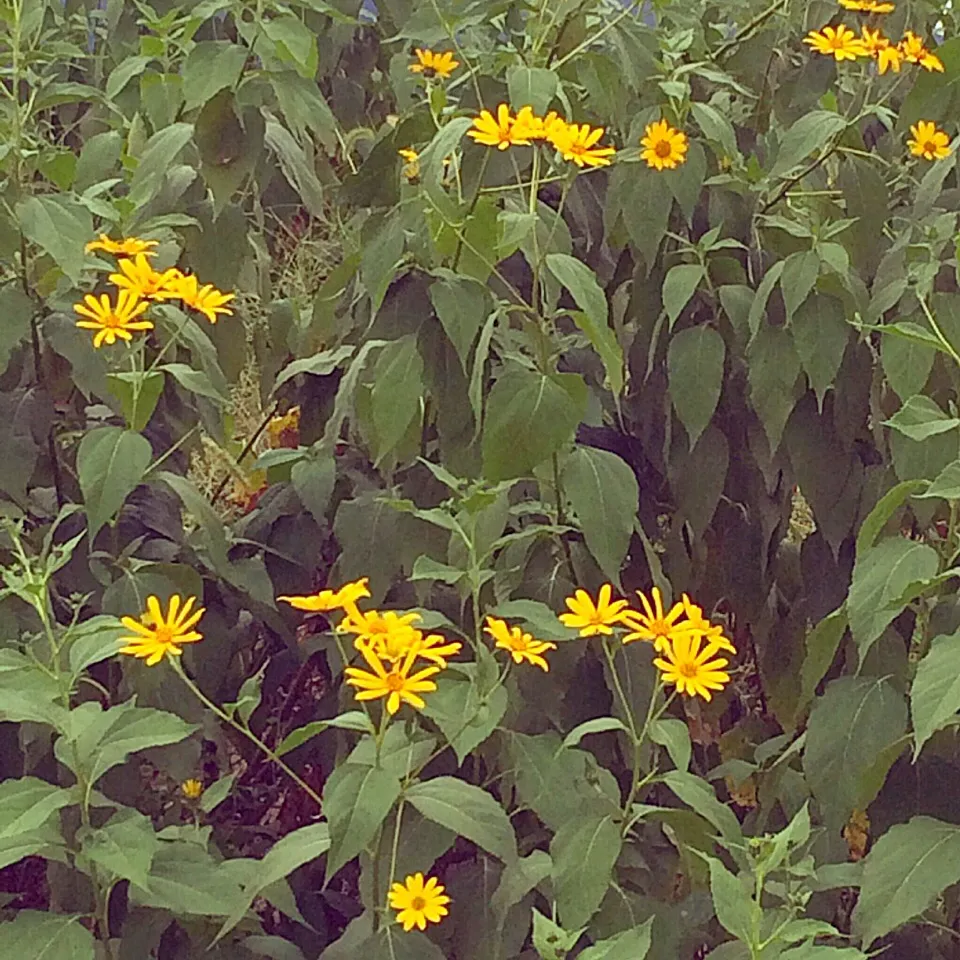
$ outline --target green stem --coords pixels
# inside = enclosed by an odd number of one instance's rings
[[[945,336],[928,305],[924,296],[917,291],[917,297],[925,316],[935,335],[945,350],[960,368],[960,355]]]

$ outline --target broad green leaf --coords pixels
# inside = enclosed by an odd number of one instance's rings
[[[574,817],[559,829],[550,843],[550,854],[553,861],[553,886],[560,920],[567,927],[585,926],[599,907],[611,882],[613,868],[620,854],[622,843],[620,827],[610,815],[597,818]]]
[[[510,102],[515,112],[528,105],[533,108],[534,114],[541,115],[545,114],[557,91],[558,85],[558,76],[553,70],[537,67],[515,66],[507,70],[507,79]]]
[[[79,916],[32,910],[17,910],[11,921],[3,924],[3,951],[7,957],[22,960],[95,960],[96,952],[93,934],[81,923]]]
[[[318,85],[313,78],[306,78],[292,70],[286,71],[269,70],[269,80],[288,125],[302,141],[308,131],[312,132],[319,142],[330,151],[336,145],[337,124],[336,119],[320,92]]]
[[[845,607],[840,607],[824,618],[807,635],[805,643],[805,653],[800,676],[801,693],[797,706],[798,711],[803,710],[813,699],[817,687],[830,668],[848,625]]]
[[[680,769],[665,773],[662,780],[678,798],[706,820],[719,832],[721,839],[733,849],[743,842],[740,824],[731,809],[718,800],[711,785],[704,780]]]
[[[808,298],[816,283],[820,266],[820,259],[816,252],[809,250],[792,253],[785,259],[780,282],[786,313],[786,317],[788,324],[797,310]]]
[[[719,144],[728,158],[735,159],[739,153],[734,128],[726,115],[709,104],[701,102],[694,102],[689,105],[694,117],[705,137]]]
[[[0,649],[0,720],[13,723],[28,722],[46,723],[62,730],[68,714],[62,703],[62,691],[56,677],[44,671],[28,656],[14,649]]]
[[[372,723],[367,714],[358,710],[348,712],[328,720],[314,721],[292,731],[282,740],[275,750],[278,757],[290,752],[326,730],[333,728],[371,734],[375,733]]]
[[[143,207],[158,194],[164,180],[179,155],[193,137],[194,128],[192,123],[178,122],[159,130],[147,142],[141,154],[131,182],[127,199],[133,208]]]
[[[302,504],[310,513],[318,524],[326,523],[326,514],[333,492],[336,480],[336,463],[332,450],[305,457],[296,462],[291,471],[291,482]]]
[[[922,391],[930,375],[937,353],[937,347],[922,341],[920,337],[930,336],[924,328],[906,321],[899,324],[900,328],[909,328],[916,327],[918,338],[914,339],[898,336],[883,336],[880,343],[881,359],[884,373],[890,386],[902,400],[906,400]]]
[[[436,280],[430,287],[430,297],[439,320],[456,352],[465,374],[469,372],[468,362],[471,350],[485,321],[490,314],[493,305],[486,287],[474,280],[453,275]]]
[[[112,101],[117,97],[134,77],[142,75],[145,69],[151,62],[153,58],[148,56],[132,56],[126,58],[113,69],[106,81],[105,92],[108,99]]]
[[[298,16],[292,13],[285,13],[260,21],[260,26],[264,34],[274,45],[274,51],[281,61],[295,66],[299,74],[306,79],[313,80],[316,74],[318,63],[317,36]]]
[[[832,822],[845,822],[854,809],[864,810],[875,797],[881,784],[876,782],[876,765],[883,762],[881,758],[902,736],[906,729],[907,711],[904,699],[888,679],[846,676],[830,682],[823,696],[815,701],[807,726],[803,768],[807,782]],[[888,758],[890,765],[896,756]]]
[[[577,374],[543,374],[515,367],[503,374],[495,383],[489,393],[483,430],[482,451],[485,476],[493,482],[531,474],[533,469],[572,440],[586,408],[586,389],[583,379]]]
[[[478,686],[477,674],[474,670],[473,679],[453,675],[437,677],[437,688],[427,700],[427,706],[423,713],[437,725],[454,750],[460,764],[477,747],[488,739],[502,719],[507,708],[508,698],[506,688],[501,685],[482,696]]]
[[[910,691],[910,709],[915,741],[914,760],[918,756],[925,742],[936,732],[952,720],[960,709],[960,632],[947,636],[937,636],[932,642],[929,650],[919,664]]]
[[[55,816],[58,811],[76,801],[71,791],[60,788],[34,777],[25,777],[17,779],[8,779],[0,783],[0,869],[17,862],[24,858],[65,844],[61,835],[59,818]]]
[[[578,519],[588,548],[609,580],[619,584],[620,570],[629,547],[639,496],[638,484],[632,468],[620,457],[610,452],[590,447],[577,447],[563,465],[562,476],[562,488],[569,498]]]
[[[400,795],[400,782],[397,776],[379,767],[347,762],[338,767],[328,778],[323,791],[323,809],[329,823],[330,848],[326,868],[326,877],[328,883],[342,866],[359,854],[373,839]]]
[[[380,352],[373,375],[374,381],[371,402],[373,423],[376,433],[378,453],[376,460],[377,465],[393,451],[403,438],[412,421],[420,413],[423,390],[423,362],[417,347],[416,335],[410,334],[385,346]]]
[[[688,141],[688,149],[684,163],[672,170],[662,171],[664,182],[676,200],[688,224],[692,224],[693,213],[700,199],[707,170],[706,156],[702,147],[696,140]]]
[[[927,910],[941,891],[960,880],[960,827],[925,816],[918,816],[905,823],[895,825],[877,840],[865,859],[860,895],[852,918],[854,934],[860,937],[867,948],[879,938]]]
[[[453,585],[464,579],[467,575],[467,571],[434,560],[424,555],[416,559],[409,580],[425,580],[444,583]]]
[[[346,360],[351,357],[355,349],[349,345],[342,345],[334,349],[322,351],[312,356],[293,361],[281,370],[274,382],[273,393],[295,376],[306,373],[317,376],[326,376],[331,374]]]
[[[444,776],[415,784],[406,792],[406,799],[425,817],[455,832],[506,863],[513,861],[517,856],[515,835],[509,819],[501,806],[484,790],[453,777]]]
[[[167,372],[185,389],[192,393],[215,401],[224,402],[227,398],[213,383],[207,373],[182,363],[170,363],[162,365],[159,369]]]
[[[839,114],[827,111],[812,111],[801,116],[783,135],[775,162],[768,175],[772,178],[784,176],[813,154],[826,145],[828,141],[846,127],[847,120]]]
[[[897,536],[886,539],[857,557],[847,602],[847,610],[851,632],[857,645],[861,664],[871,646],[912,597],[904,595],[910,586],[935,575],[939,567],[939,558],[935,550],[929,545]]]
[[[574,257],[559,253],[551,253],[546,256],[545,261],[547,267],[557,280],[567,288],[582,311],[599,327],[608,327],[608,307],[605,295],[593,270],[584,263]]]
[[[649,732],[650,739],[655,743],[665,748],[678,771],[684,772],[688,770],[692,754],[692,746],[689,729],[686,722],[682,720],[669,718],[662,718],[651,724]]]
[[[569,748],[578,746],[584,737],[593,734],[617,730],[627,732],[627,727],[622,721],[614,717],[598,717],[579,724],[565,737],[562,744],[562,748]]]
[[[623,166],[623,179],[616,200],[619,204],[624,222],[632,243],[641,255],[644,263],[643,277],[647,276],[656,262],[656,255],[666,231],[674,200],[670,191],[664,189],[660,177],[663,172],[644,168],[638,171],[635,165]],[[615,172],[621,168],[614,167]]]
[[[763,859],[763,867],[768,875],[786,861],[791,852],[807,843],[811,832],[811,823],[809,811],[809,801],[806,801],[787,826],[776,834]],[[809,921],[813,923],[821,923],[821,921]]]
[[[570,311],[570,315],[580,330],[588,339],[600,358],[604,366],[607,384],[612,393],[617,397],[622,394],[625,382],[623,352],[614,332],[605,322],[601,324],[596,317],[580,311]]]
[[[0,313],[5,319],[0,328],[0,374],[6,371],[11,354],[16,347],[27,337],[31,328],[31,319],[34,315],[35,304],[16,284],[8,283],[0,289]]]
[[[91,544],[102,526],[116,515],[128,496],[141,481],[152,457],[150,442],[139,434],[112,426],[103,426],[84,435],[77,453],[77,471],[88,520],[88,533]]]
[[[164,374],[158,370],[147,373],[138,371],[134,372],[124,371],[108,374],[107,379],[112,394],[119,400],[122,413],[127,424],[128,429],[136,433],[144,429],[152,416],[165,384]]]
[[[549,918],[542,914],[534,907],[532,911],[533,917],[532,941],[535,949],[542,960],[565,960],[568,954],[583,933],[584,928],[571,931],[565,930]]]
[[[723,432],[713,424],[709,424],[691,449],[686,449],[682,437],[677,440],[672,450],[668,468],[670,485],[683,518],[689,523],[695,537],[702,537],[712,521],[721,498],[728,474],[730,454],[728,442]]]
[[[704,268],[699,264],[681,264],[672,267],[666,275],[662,289],[662,302],[667,315],[670,331],[675,323],[705,276]]]
[[[960,499],[960,460],[956,460],[946,466],[924,492],[912,494],[918,499],[931,498],[941,498],[952,501]],[[916,488],[922,488],[924,481],[908,481]]]
[[[324,208],[323,189],[316,174],[314,163],[306,157],[303,149],[288,130],[275,121],[268,120],[265,127],[265,143],[275,154],[284,177],[293,189],[298,193],[307,209],[313,216],[322,217]]]
[[[222,90],[235,88],[240,77],[249,51],[242,44],[226,41],[200,41],[193,46],[180,68],[183,81],[184,111],[190,111],[205,104]]]
[[[383,738],[378,756],[375,739],[372,735],[363,737],[348,756],[348,763],[366,766],[377,766],[396,777],[404,777],[427,760],[437,745],[435,738],[414,729],[408,730],[399,724],[391,724]]]
[[[868,960],[867,955],[853,947],[840,947],[820,945],[813,943],[808,943],[800,946],[788,948],[779,954],[779,960]]]
[[[784,261],[778,260],[766,272],[757,288],[756,293],[751,303],[747,319],[747,324],[751,338],[756,337],[761,328],[770,295],[782,275],[784,267]],[[768,325],[764,328],[768,330],[775,329]],[[778,333],[784,332],[778,329]]]
[[[71,674],[75,679],[87,668],[116,654],[120,646],[119,638],[129,632],[115,617],[99,615],[79,624],[71,630],[68,656]]]
[[[960,425],[960,419],[946,416],[936,402],[923,394],[909,397],[895,415],[883,423],[914,441],[922,441],[930,437],[953,430]]]
[[[844,350],[850,335],[850,328],[846,321],[843,303],[839,299],[815,292],[794,311],[792,323],[793,341],[798,355],[811,387],[815,391],[821,410],[825,392],[834,385],[844,354]],[[785,285],[787,273],[785,268],[781,283]]]
[[[898,484],[885,493],[873,508],[864,521],[857,536],[856,551],[858,556],[863,554],[874,545],[878,536],[896,512],[912,496],[918,496],[927,484],[926,480],[908,480]]]
[[[719,401],[723,379],[725,344],[719,333],[710,326],[702,325],[680,331],[671,340],[667,356],[670,396],[677,415],[687,431],[690,447],[694,445],[709,423]]]
[[[579,960],[644,960],[650,948],[654,919],[652,917],[643,923],[605,939],[597,941],[578,955]]]
[[[229,565],[227,554],[228,549],[227,534],[223,522],[207,499],[188,478],[170,472],[160,471],[154,476],[169,486],[180,499],[187,511],[200,526],[204,536],[203,544],[215,568],[220,571],[227,569]]]
[[[24,237],[39,247],[53,259],[68,278],[76,285],[80,284],[86,260],[84,245],[90,240],[93,231],[91,214],[79,203],[67,195],[46,194],[27,198],[16,205],[16,216]]]
[[[203,791],[198,805],[201,812],[210,813],[230,795],[237,777],[237,773],[230,773],[222,776],[214,783]]]
[[[129,880],[144,886],[153,858],[161,844],[150,819],[132,808],[122,808],[116,812],[104,826],[96,829],[82,828],[78,836],[83,854],[113,878]]]
[[[716,915],[719,922],[730,934],[747,943],[751,942],[755,934],[754,928],[761,914],[761,908],[751,896],[741,879],[729,871],[720,860],[700,854],[708,862],[710,875],[710,887]]]
[[[533,850],[528,856],[518,858],[504,867],[499,883],[490,900],[491,910],[498,923],[498,927],[501,931],[510,910],[549,876],[552,869],[552,862],[548,852],[541,850]]]

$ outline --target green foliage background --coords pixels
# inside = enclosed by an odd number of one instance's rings
[[[827,0],[661,0],[630,5],[592,0],[386,0],[360,11],[355,0],[147,2],[5,0],[2,11],[0,125],[0,505],[8,520],[0,620],[0,848],[3,955],[32,957],[523,958],[849,960],[885,946],[887,957],[957,957],[960,814],[960,610],[955,602],[960,535],[960,312],[957,156],[930,164],[907,157],[909,125],[932,119],[956,136],[960,110],[959,15],[930,0],[902,0],[881,25],[893,38],[910,28],[937,46],[945,72],[872,75],[868,63],[838,65],[801,45],[807,30],[859,19]],[[369,575],[376,605],[425,611],[425,625],[471,636],[481,607],[558,643],[549,674],[517,669],[496,693],[490,655],[454,670],[418,720],[393,723],[380,750],[353,708],[332,636],[274,601]],[[567,595],[603,584],[689,595],[725,622],[740,652],[733,684],[710,703],[678,702],[634,758],[603,656],[555,621]],[[159,257],[237,294],[235,317],[189,324],[150,383],[131,379],[122,346],[94,351],[71,308],[99,279],[83,247],[98,231],[160,239]],[[284,757],[323,802],[322,812],[273,763],[189,696],[173,671],[116,659],[117,618],[174,592],[203,597],[205,639],[183,657],[202,692]],[[488,151],[462,137],[477,109],[502,101],[605,126],[618,160],[603,171],[550,170],[530,204],[531,150]],[[438,873],[453,898],[450,916],[426,935],[379,923],[399,809],[397,869]],[[637,158],[643,127],[664,115],[692,138],[687,162],[675,171],[650,171]],[[413,46],[454,51],[461,64],[449,82],[425,84],[407,71]],[[645,714],[655,679],[647,656],[618,656],[637,715]],[[297,444],[269,450],[259,435],[273,414],[300,406]],[[208,786],[196,809],[179,797],[176,784],[196,775]],[[636,764],[653,774],[638,801],[622,808]],[[264,476],[267,489],[238,508],[226,494]],[[163,314],[150,346],[167,344],[181,320]],[[397,149],[421,150],[419,177],[407,179]]]

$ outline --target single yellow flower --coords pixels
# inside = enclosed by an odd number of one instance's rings
[[[905,34],[899,45],[903,58],[909,62],[918,64],[929,71],[944,72],[944,65],[938,57],[927,49],[922,39],[913,32],[908,30]]]
[[[885,37],[879,29],[872,29],[864,24],[861,28],[861,36],[862,42],[869,56],[876,58],[881,50],[887,48],[890,44],[889,39]]]
[[[120,288],[129,290],[144,299],[158,300],[167,299],[172,283],[181,277],[180,271],[174,267],[162,272],[155,271],[144,253],[138,253],[134,259],[123,259],[118,262],[119,273],[109,274],[109,280]]]
[[[685,162],[688,145],[687,137],[684,133],[671,127],[665,119],[646,125],[645,135],[640,142],[643,149],[640,156],[650,167],[658,170],[673,169]]]
[[[912,155],[931,161],[948,157],[950,153],[948,133],[938,130],[934,122],[924,121],[919,121],[910,127],[914,139],[906,141]]]
[[[453,71],[459,66],[459,62],[454,59],[452,52],[435,53],[429,49],[425,50],[417,48],[413,51],[418,61],[408,66],[409,72],[420,73],[427,77],[437,76],[443,79],[449,78]]]
[[[190,800],[196,800],[200,798],[204,789],[202,782],[198,779],[192,778],[184,781],[180,786],[181,792],[185,799]]]
[[[659,588],[654,586],[651,593],[653,602],[652,606],[644,594],[638,590],[637,594],[643,608],[643,612],[631,610],[625,615],[626,622],[633,630],[622,639],[625,644],[639,640],[652,642],[657,652],[663,652],[673,638],[682,632],[677,623],[685,614],[683,603],[676,603],[665,613]]]
[[[530,144],[530,128],[525,124],[518,125],[505,102],[498,105],[496,118],[487,110],[483,109],[473,122],[473,129],[468,130],[466,134],[480,144],[505,150],[512,145],[526,146]]]
[[[337,590],[324,589],[313,595],[305,596],[279,596],[277,599],[288,603],[296,609],[316,613],[327,613],[337,610],[345,610],[349,614],[355,612],[360,616],[355,605],[360,598],[371,596],[368,586],[369,578],[365,577],[356,581],[350,582],[344,585]]]
[[[661,672],[663,683],[675,684],[678,692],[690,696],[700,696],[708,702],[712,697],[711,690],[720,691],[731,678],[723,669],[729,663],[725,658],[711,659],[720,649],[714,644],[708,644],[701,650],[702,637],[694,633],[681,633],[668,642],[661,651],[667,659],[655,658],[653,662]]]
[[[98,348],[105,342],[111,346],[118,338],[129,342],[133,339],[131,331],[142,331],[152,329],[154,325],[150,320],[138,319],[149,307],[149,303],[141,300],[135,293],[127,290],[118,291],[116,307],[112,306],[110,298],[107,294],[102,294],[99,299],[90,294],[85,295],[83,303],[74,304],[74,309],[76,313],[89,319],[76,321],[76,327],[97,331],[93,341],[94,348]]]
[[[440,634],[430,634],[424,637],[418,629],[413,643],[417,656],[432,663],[441,668],[445,668],[447,664],[446,660],[459,653],[462,648],[462,643],[455,641],[449,641]]]
[[[182,652],[180,645],[201,640],[203,635],[193,629],[204,613],[204,607],[192,611],[197,597],[188,597],[184,602],[179,595],[174,594],[169,601],[168,611],[165,617],[157,597],[149,596],[146,601],[147,607],[145,618],[138,620],[128,616],[121,618],[121,623],[137,635],[119,638],[127,644],[119,652],[146,660],[146,666],[158,664],[166,656],[179,656]]]
[[[586,590],[577,589],[574,596],[566,598],[566,604],[570,612],[561,613],[558,618],[565,626],[579,630],[580,637],[588,637],[599,634],[611,635],[613,631],[611,627],[622,625],[628,604],[626,600],[618,600],[611,602],[612,587],[609,583],[600,588],[596,605]]]
[[[899,74],[904,56],[899,46],[890,44],[878,51],[876,56],[879,74],[883,75],[890,69]]]
[[[97,250],[101,250],[114,255],[135,256],[142,253],[148,256],[154,256],[156,252],[150,248],[159,245],[157,240],[145,240],[137,238],[125,238],[119,241],[112,240],[105,234],[101,233],[98,239],[87,243],[85,247],[85,252],[89,253]]]
[[[550,668],[542,654],[549,650],[556,649],[556,643],[534,640],[531,634],[523,632],[518,626],[509,627],[504,620],[487,616],[485,632],[495,639],[497,648],[509,651],[515,663],[520,664],[525,660],[546,672]]]
[[[416,925],[421,931],[426,929],[427,923],[437,923],[449,913],[445,906],[451,902],[451,898],[444,893],[444,886],[438,883],[437,878],[430,877],[425,883],[423,873],[408,875],[403,883],[394,882],[389,892],[389,906],[398,911],[397,920],[403,927],[404,932],[409,932]]]
[[[171,278],[161,295],[162,299],[179,299],[187,306],[205,315],[211,324],[216,324],[219,314],[232,315],[234,311],[224,305],[234,299],[235,293],[223,293],[211,284],[206,284],[201,287],[195,275],[184,275],[177,272],[177,276]]]
[[[859,57],[868,56],[862,40],[858,39],[854,31],[840,23],[836,28],[825,26],[822,31],[811,31],[803,41],[813,47],[817,52],[828,56],[832,55],[838,63],[844,60],[855,60]]]
[[[730,640],[724,635],[722,626],[712,624],[710,620],[704,617],[702,608],[692,602],[685,592],[680,599],[686,616],[685,620],[679,622],[676,626],[677,630],[697,633],[709,643],[731,654],[736,654],[736,649]]]
[[[387,713],[394,715],[403,701],[418,709],[423,709],[426,705],[419,693],[436,691],[436,684],[429,678],[441,672],[441,667],[432,665],[410,676],[410,671],[416,659],[417,651],[412,647],[400,662],[394,663],[388,672],[370,645],[359,645],[359,650],[371,671],[355,667],[345,668],[346,684],[359,688],[355,696],[358,701],[387,698]]]
[[[602,127],[592,128],[587,124],[564,124],[563,128],[555,126],[550,139],[565,161],[571,161],[581,168],[585,166],[595,167],[611,165],[611,157],[617,151],[612,147],[596,146],[606,130]]]
[[[884,0],[838,0],[839,4],[846,9],[851,11],[880,14],[892,13],[895,9],[895,4],[891,2],[884,2]]]

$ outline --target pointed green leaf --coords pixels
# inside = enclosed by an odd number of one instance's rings
[[[77,916],[30,910],[17,910],[11,922],[3,923],[3,951],[8,957],[20,960],[94,960],[96,954],[94,937]]]
[[[599,907],[611,882],[613,869],[620,854],[622,843],[620,827],[610,815],[596,818],[573,818],[562,826],[553,837],[550,846],[550,854],[553,861],[553,884],[559,917],[565,927],[585,926]]]
[[[839,114],[827,111],[812,111],[801,116],[783,135],[775,162],[769,173],[770,178],[780,177],[788,173],[821,148],[835,135],[845,128],[847,120]]]
[[[687,431],[690,447],[694,445],[709,423],[719,401],[723,379],[725,344],[719,333],[710,326],[703,325],[679,331],[671,340],[667,356],[670,396],[677,414]]]
[[[960,709],[960,632],[949,636],[937,636],[932,642],[929,650],[920,662],[910,692],[911,717],[915,736],[914,759],[918,756],[923,745],[933,734],[954,719]]]
[[[670,331],[705,276],[704,268],[699,264],[681,264],[672,267],[667,274],[663,284],[662,293],[662,302],[667,315]]]
[[[899,411],[883,424],[916,441],[922,441],[930,437],[953,430],[960,425],[960,419],[946,416],[937,403],[926,395],[916,395],[907,399]]]

